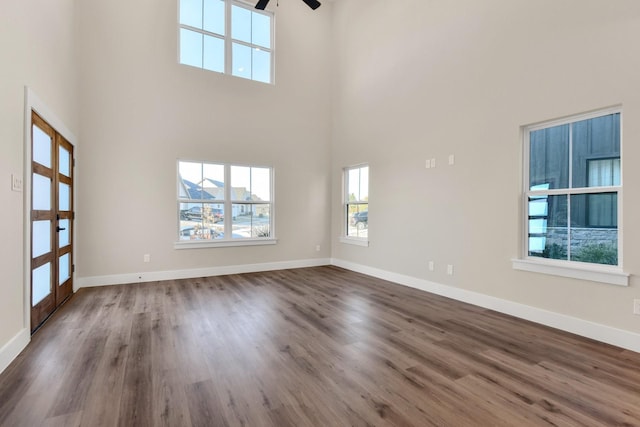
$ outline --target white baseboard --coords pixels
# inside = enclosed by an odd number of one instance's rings
[[[104,286],[108,285],[125,284],[154,281],[183,279],[255,272],[311,267],[326,265],[330,264],[330,259],[326,258],[312,259],[240,265],[213,267],[194,269],[136,273],[113,275],[82,277],[75,279],[74,290],[85,287]]]
[[[471,291],[458,288],[358,264],[333,258],[330,264],[343,268],[432,293],[534,322],[633,351],[640,352],[640,334],[569,316]]]
[[[31,336],[28,329],[23,329],[4,345],[0,350],[0,373],[4,371],[10,364],[20,353],[27,345],[30,341]]]

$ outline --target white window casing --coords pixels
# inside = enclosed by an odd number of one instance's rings
[[[616,107],[523,127],[523,229],[521,257],[511,261],[514,269],[626,286],[629,275],[622,271],[622,253],[623,222],[622,213],[623,189],[622,176],[622,108]]]

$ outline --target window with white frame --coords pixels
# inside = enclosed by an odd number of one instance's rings
[[[621,114],[619,110],[608,110],[596,113],[529,127],[525,129],[525,151],[527,155],[525,178],[526,226],[526,254],[530,257],[619,266],[619,217],[622,186],[621,177]]]
[[[368,238],[368,213],[369,191],[369,169],[368,165],[361,165],[353,167],[344,168],[344,193],[345,221],[346,237],[359,238],[365,240]]]
[[[250,240],[273,240],[273,168],[187,161],[178,161],[178,212],[179,220],[178,241],[183,242],[187,241],[210,242],[234,242]]]
[[[180,0],[179,15],[180,38],[179,49],[179,62],[183,64],[266,83],[273,83],[273,14],[266,11],[255,10],[251,5],[232,0]]]

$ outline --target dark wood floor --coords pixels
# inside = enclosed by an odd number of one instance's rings
[[[492,426],[565,425],[640,426],[640,354],[609,346],[486,310],[333,267],[304,269],[83,289],[44,325],[24,352],[0,376],[0,426],[8,426],[344,426]]]

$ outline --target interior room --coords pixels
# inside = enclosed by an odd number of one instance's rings
[[[545,419],[560,425],[640,425],[640,222],[639,171],[632,160],[640,157],[640,3],[635,0],[479,0],[320,0],[274,0],[256,3],[239,0],[31,0],[0,1],[0,120],[1,232],[0,380],[0,425],[471,425],[543,425]],[[104,376],[79,374],[109,366],[109,360],[122,363]],[[72,396],[43,398],[39,388]],[[47,188],[45,208],[39,204],[40,184]],[[42,161],[39,140],[50,144]],[[154,330],[172,337],[157,342]],[[296,382],[308,373],[311,385]]]

